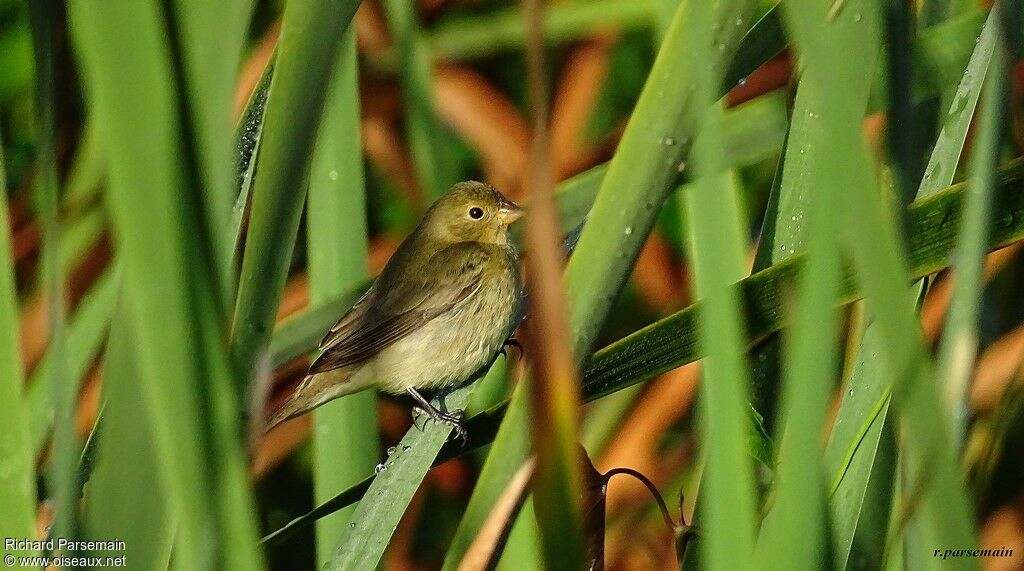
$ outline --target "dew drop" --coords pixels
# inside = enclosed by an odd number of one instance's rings
[[[353,530],[356,526],[355,522],[350,522],[352,523],[349,523],[350,528],[353,528]]]
[[[410,450],[411,446],[407,445],[402,445],[402,451],[406,451]]]
[[[339,178],[339,173],[335,170],[331,170],[328,175],[330,180],[335,181]]]
[[[677,172],[681,173],[685,171],[687,165],[686,161],[682,161],[678,164],[677,168]]]
[[[393,447],[389,447],[386,452],[388,456],[389,456],[393,455],[396,451],[396,447],[392,446]]]
[[[737,85],[742,86],[746,84],[747,83],[747,79],[745,76],[744,78],[740,78],[737,83]]]
[[[736,26],[742,26],[743,22],[743,19],[739,17],[737,17],[734,23],[735,23]]]
[[[632,226],[627,226],[624,230],[624,234],[627,236],[631,235],[633,231],[633,230]]]
[[[382,463],[376,465],[374,471],[375,469],[375,473],[379,474],[387,469],[387,467]]]
[[[670,136],[668,137],[664,137],[661,141],[663,145],[668,146],[674,146],[677,142],[675,138]]]
[[[853,19],[855,22],[859,22],[861,21],[863,17],[861,13],[859,12],[858,12],[854,14]]]

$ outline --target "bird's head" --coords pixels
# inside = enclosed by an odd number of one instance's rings
[[[453,242],[472,241],[503,245],[508,244],[508,226],[523,215],[524,211],[517,205],[507,199],[491,186],[484,183],[473,181],[456,183],[452,189],[431,206],[425,215],[421,228],[430,234],[433,238]]]

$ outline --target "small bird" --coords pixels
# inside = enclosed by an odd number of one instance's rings
[[[453,425],[456,436],[466,439],[460,412],[440,412],[419,391],[451,389],[475,378],[501,354],[522,317],[522,291],[518,253],[509,239],[508,226],[523,215],[523,210],[486,183],[470,181],[458,183],[428,209],[420,223],[398,248],[368,291],[335,323],[319,345],[320,355],[313,361],[306,376],[286,402],[269,417],[267,429],[337,398],[372,387],[391,394],[408,394],[431,419]]]

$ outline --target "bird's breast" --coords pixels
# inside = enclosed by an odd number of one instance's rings
[[[378,385],[382,390],[398,394],[410,387],[429,390],[464,382],[491,362],[518,324],[520,289],[518,267],[512,257],[492,261],[498,266],[485,273],[479,289],[454,307],[379,353],[369,365]]]

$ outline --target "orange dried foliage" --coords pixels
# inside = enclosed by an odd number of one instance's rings
[[[924,336],[928,342],[933,343],[937,341],[953,292],[953,275],[950,271],[940,275],[930,288],[921,310],[921,319]],[[1024,242],[1018,242],[990,253],[985,258],[985,265],[983,275],[984,284],[988,282],[996,273],[1008,263],[1024,244]]]
[[[1020,378],[1024,368],[1024,325],[1007,334],[993,344],[981,355],[974,373],[970,394],[971,408],[976,412],[994,410],[998,405],[1009,384]]]
[[[521,195],[524,168],[527,160],[530,136],[528,126],[513,104],[481,75],[466,67],[455,65],[442,65],[435,71],[434,98],[439,116],[452,130],[466,141],[478,154],[486,179],[515,200]]]

